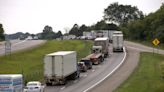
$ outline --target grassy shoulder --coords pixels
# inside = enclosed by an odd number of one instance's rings
[[[164,90],[164,55],[154,54],[154,55],[151,53],[141,53],[139,65],[138,66],[131,76],[117,89],[113,92],[163,92]]]
[[[132,41],[133,42],[142,44],[146,46],[157,48],[159,49],[163,49],[164,51],[164,44],[160,43],[158,46],[154,46],[152,43],[152,41],[148,42],[149,41],[143,41],[133,40],[129,40],[127,41]]]
[[[48,41],[44,44],[36,48],[33,48],[28,50],[17,52],[7,56],[1,56],[0,59],[0,74],[11,74],[22,73],[26,76],[24,76],[26,83],[27,81],[36,80],[43,80],[43,59],[45,54],[48,54],[57,51],[68,51],[72,50],[77,51],[77,54],[78,60],[81,58],[86,56],[90,51],[90,50],[92,43],[90,41],[86,41],[70,40],[67,40],[63,41]]]

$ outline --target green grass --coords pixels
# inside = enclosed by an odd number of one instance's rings
[[[43,59],[45,54],[48,54],[56,51],[69,50],[73,50],[77,51],[77,54],[78,60],[83,57],[84,57],[90,52],[90,48],[92,44],[91,42],[87,41],[70,40],[67,40],[63,41],[48,41],[44,44],[36,48],[32,48],[24,51],[20,51],[7,56],[1,56],[0,59],[0,74],[10,74],[23,73],[25,78],[25,82],[33,80],[38,80],[42,81],[43,79]]]
[[[119,88],[114,91],[115,92],[164,92],[164,55],[154,54],[154,55],[151,53],[141,53],[141,55],[139,65],[133,73]]]

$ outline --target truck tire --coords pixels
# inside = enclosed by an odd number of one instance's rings
[[[67,81],[65,77],[64,79],[59,80],[59,84],[61,85],[65,85]]]
[[[46,83],[47,86],[52,86],[52,83]]]

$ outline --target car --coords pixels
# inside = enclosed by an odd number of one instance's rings
[[[80,71],[86,72],[87,71],[87,67],[84,62],[78,62],[78,64]]]
[[[24,90],[24,92],[44,92],[45,88],[44,84],[43,86],[39,81],[30,81],[32,82],[28,82]]]
[[[92,61],[88,58],[82,58],[80,61],[80,62],[84,62],[87,68],[88,69],[92,69]]]

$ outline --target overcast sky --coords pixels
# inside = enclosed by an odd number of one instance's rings
[[[0,23],[2,23],[4,27],[6,33],[9,34],[18,32],[22,32],[37,33],[42,32],[43,29],[45,25],[49,25],[49,26],[53,27],[53,31],[58,32],[56,31],[61,30],[64,34],[64,29],[70,29],[75,23],[79,24],[79,26],[83,24],[90,25],[94,24],[102,19],[103,13],[104,8],[105,8],[109,5],[114,2],[119,2],[119,4],[126,4],[134,6],[136,6],[145,14],[149,14],[150,12],[154,12],[158,9],[159,9],[161,5],[164,0],[0,0]]]

